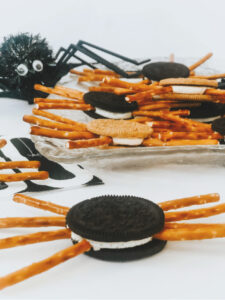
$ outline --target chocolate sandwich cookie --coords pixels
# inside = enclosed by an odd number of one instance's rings
[[[222,135],[225,136],[225,118],[223,117],[224,118],[219,118],[213,121],[212,124],[212,129],[217,132],[218,132]]]
[[[196,119],[202,122],[208,122],[210,123],[216,119],[220,118],[221,116],[225,114],[225,104],[209,102],[204,102],[198,107],[194,107],[188,108],[188,107],[186,108],[190,110],[190,114],[188,117],[192,119]]]
[[[101,196],[86,200],[81,202],[71,208],[66,217],[66,223],[72,232],[71,238],[74,244],[85,238],[92,246],[92,249],[85,254],[99,259],[113,261],[126,261],[143,258],[157,253],[165,247],[166,241],[156,239],[151,237],[162,230],[164,226],[164,214],[162,209],[154,203],[145,199],[133,196]]]
[[[154,63],[150,63],[144,66],[142,72],[144,76],[151,80],[155,81],[159,81],[163,79],[169,78],[188,77],[190,73],[190,71],[188,67],[184,65],[179,63],[169,62],[156,62]]]
[[[132,111],[137,110],[139,105],[135,102],[129,103],[125,100],[125,96],[121,95],[117,95],[112,93],[102,92],[89,92],[84,95],[84,99],[85,103],[89,104],[94,107],[95,107],[95,111],[88,111],[86,112],[90,117],[98,119],[99,118],[122,119],[128,119],[132,118]]]

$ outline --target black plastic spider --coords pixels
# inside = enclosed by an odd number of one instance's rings
[[[4,41],[0,47],[0,87],[2,90],[0,97],[16,98],[26,100],[30,103],[33,103],[33,98],[38,97],[45,97],[48,95],[34,89],[34,84],[40,84],[53,87],[61,78],[69,72],[69,70],[80,65],[86,65],[92,68],[95,68],[94,63],[101,63],[110,69],[125,77],[137,76],[140,72],[138,71],[131,74],[126,72],[114,64],[103,58],[89,49],[93,48],[136,65],[140,65],[150,60],[147,60],[140,62],[125,57],[89,43],[80,40],[76,45],[72,44],[66,49],[61,47],[54,57],[53,53],[45,39],[41,38],[40,35],[34,35],[27,33],[22,33],[4,38]],[[91,63],[78,56],[79,52],[88,57],[94,59],[93,63]],[[76,63],[67,63],[72,58],[76,58]]]

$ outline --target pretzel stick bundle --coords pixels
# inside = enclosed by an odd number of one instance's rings
[[[8,142],[4,139],[0,139],[0,149],[4,147],[7,143]]]
[[[50,211],[54,213],[62,215],[66,215],[68,213],[69,209],[68,207],[61,206],[53,203],[37,199],[21,194],[15,194],[13,198],[13,201],[18,203],[22,203],[26,205],[38,208],[44,210]]]
[[[26,172],[22,173],[8,174],[0,174],[0,182],[14,182],[18,181],[35,180],[43,180],[48,179],[49,175],[50,174],[46,171],[41,171],[37,172]]]
[[[50,121],[40,118],[33,116],[28,115],[24,115],[23,120],[25,122],[39,126],[54,129],[64,131],[82,131],[84,130],[78,127],[73,125],[67,124],[51,121]]]
[[[8,169],[25,168],[39,168],[40,166],[40,161],[9,161],[7,162],[0,162],[0,170],[4,169]]]
[[[109,145],[112,141],[113,140],[109,137],[102,137],[98,138],[86,140],[68,141],[66,144],[66,148],[71,149],[85,148],[94,147],[105,145]]]
[[[79,127],[79,131],[87,131],[86,126],[85,124],[77,122],[73,120],[65,118],[55,114],[51,113],[50,112],[36,109],[33,109],[32,112],[34,115],[38,115],[54,121],[71,125],[75,126],[77,131]]]
[[[79,131],[59,131],[52,129],[45,128],[36,126],[32,126],[31,129],[30,134],[35,135],[48,137],[52,138],[65,139],[75,140],[76,139],[90,139],[95,137],[95,135],[87,131],[83,132]]]
[[[173,209],[177,209],[185,207],[187,207],[195,205],[200,205],[208,203],[217,202],[220,200],[220,195],[217,193],[210,193],[212,194],[207,194],[196,196],[184,198],[174,199],[176,200],[171,200],[159,203],[158,204],[163,210],[164,211],[172,210]]]
[[[0,218],[0,228],[7,228],[26,227],[40,227],[57,226],[64,227],[66,226],[65,217],[55,217],[49,216],[51,217],[16,217]]]
[[[72,89],[60,86],[56,86],[53,88],[43,86],[39,84],[35,84],[34,87],[35,90],[38,90],[48,94],[53,94],[58,95],[63,97],[67,97],[73,99],[83,100],[83,93],[79,91]]]
[[[68,229],[61,229],[56,231],[40,232],[24,235],[11,237],[2,239],[0,239],[0,249],[3,249],[15,247],[25,245],[36,243],[51,241],[62,239],[67,239],[71,237],[71,231]]]
[[[194,65],[189,66],[189,70],[192,71],[198,67],[210,58],[212,57],[213,53],[209,53],[202,58],[193,64]]]
[[[58,252],[48,258],[38,262],[32,264],[28,266],[10,274],[0,278],[0,290],[1,290],[9,286],[13,285],[31,277],[37,275],[50,269],[56,266],[61,263],[66,261],[78,255],[90,250],[92,246],[85,240],[80,241],[82,242],[77,243],[77,244],[65,249]]]
[[[37,105],[37,109],[65,109],[82,110],[84,111],[93,110],[92,106],[87,104],[81,104],[65,103],[59,102],[61,103],[51,103],[39,102]]]

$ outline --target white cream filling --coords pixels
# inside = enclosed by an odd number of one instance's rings
[[[102,249],[117,249],[134,248],[132,247],[140,246],[146,244],[151,241],[152,241],[152,237],[150,237],[143,239],[124,242],[105,242],[95,241],[87,239],[84,240],[86,240],[90,243],[94,251],[98,251]],[[71,235],[71,237],[72,241],[79,242],[84,239],[84,238],[72,232]]]
[[[185,86],[179,85],[176,85],[172,86],[172,89],[174,93],[178,93],[191,94],[204,94],[207,88],[208,87],[196,86]]]
[[[110,112],[99,108],[97,107],[96,106],[95,113],[96,113],[106,118],[113,119],[128,119],[132,117],[132,113],[131,112],[121,113]]]
[[[117,145],[121,145],[136,146],[141,145],[143,141],[143,138],[119,138],[113,137],[112,140],[113,140],[113,144]]]

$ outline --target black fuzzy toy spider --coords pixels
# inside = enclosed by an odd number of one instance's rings
[[[53,53],[45,39],[41,38],[40,35],[34,35],[27,33],[20,33],[22,34],[12,35],[5,38],[0,48],[0,87],[2,90],[0,97],[16,98],[26,100],[30,103],[33,103],[33,98],[38,97],[46,97],[47,94],[34,90],[34,84],[41,84],[47,86],[54,87],[57,82],[73,68],[83,64],[95,69],[93,64],[76,55],[78,51],[85,55],[94,59],[94,63],[97,62],[102,64],[125,77],[135,76],[139,73],[137,71],[132,74],[127,73],[117,66],[93,52],[90,47],[134,64],[139,65],[147,61],[138,62],[136,61],[83,41],[79,41],[76,45],[72,44],[66,49],[61,47],[54,57]],[[72,58],[76,58],[76,63],[67,63]],[[85,47],[86,44],[89,48]]]

